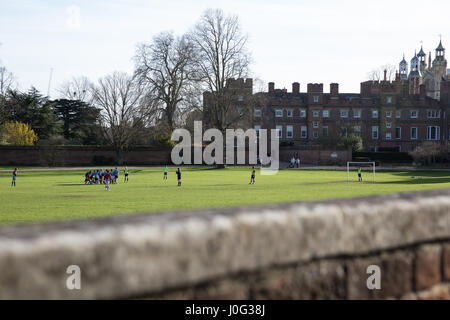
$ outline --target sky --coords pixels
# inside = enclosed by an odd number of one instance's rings
[[[361,82],[367,80],[368,72],[385,64],[398,64],[404,53],[408,62],[422,43],[427,54],[432,51],[433,58],[441,35],[444,47],[450,47],[450,1],[446,0],[379,0],[375,1],[357,0],[292,0],[270,1],[262,0],[192,1],[170,0],[161,1],[127,0],[52,0],[0,0],[0,63],[8,68],[16,77],[22,91],[34,86],[46,95],[50,84],[50,97],[58,98],[57,90],[63,82],[79,76],[86,76],[94,81],[114,71],[133,72],[133,58],[137,43],[151,42],[153,36],[162,31],[170,30],[179,35],[189,31],[207,8],[219,8],[228,14],[238,15],[243,30],[249,37],[248,48],[252,55],[252,75],[266,82],[276,82],[274,87],[292,89],[292,82],[300,82],[302,92],[306,91],[306,83],[324,83],[324,91],[329,93],[329,84],[337,81],[340,85],[340,92],[359,92]]]

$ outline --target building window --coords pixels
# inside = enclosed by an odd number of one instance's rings
[[[328,118],[329,116],[329,111],[327,110],[323,110],[323,118]]]
[[[401,118],[401,110],[396,110],[396,118]]]
[[[319,132],[315,131],[313,133],[313,138],[317,139],[318,137],[318,133]]]
[[[286,125],[286,138],[293,138],[293,127],[292,125],[288,125],[287,127]]]
[[[418,136],[418,129],[417,127],[413,127],[411,128],[411,132],[410,136],[411,140],[416,140]]]
[[[323,126],[322,128],[322,132],[323,136],[328,136],[328,126]]]
[[[257,117],[261,117],[262,114],[261,109],[254,109],[254,116]]]
[[[387,96],[387,104],[391,104],[392,102],[392,97],[391,96]]]
[[[275,116],[278,117],[283,117],[283,110],[281,109],[276,109],[275,112]]]
[[[241,95],[238,96],[238,101],[243,101],[243,96]]]
[[[386,132],[386,140],[391,140],[391,132]]]
[[[378,118],[378,110],[372,110],[372,118]]]
[[[348,134],[347,130],[347,127],[341,127],[341,135],[345,137],[347,137],[347,132]]]
[[[411,110],[410,113],[410,117],[413,118],[418,118],[418,111],[416,110]]]
[[[313,121],[313,128],[318,128],[319,126],[319,122],[317,121]]]
[[[319,117],[319,111],[318,110],[314,110],[313,113],[313,117]]]
[[[378,126],[372,126],[372,139],[378,139],[378,130],[379,130]]]
[[[341,119],[342,118],[347,118],[348,116],[348,110],[340,110]]]
[[[281,125],[277,125],[276,128],[277,132],[277,136],[280,140],[282,137],[282,131],[283,127]]]
[[[438,126],[428,126],[427,129],[427,140],[440,140],[440,127]]]
[[[430,118],[440,118],[440,110],[428,110],[427,113],[427,117]]]
[[[287,117],[293,117],[293,110],[291,109],[287,109]]]
[[[392,111],[386,111],[386,118],[391,118],[392,116]]]
[[[301,138],[307,138],[307,126],[301,126]]]
[[[359,109],[355,109],[357,110],[353,110],[353,117],[356,118],[361,118],[361,110]]]
[[[354,126],[354,132],[356,136],[361,136],[361,127],[359,126]]]
[[[314,103],[318,103],[319,101],[319,96],[313,96],[313,99]]]
[[[401,127],[396,127],[395,132],[395,139],[401,139]]]
[[[304,118],[305,116],[306,118],[306,110],[305,109],[301,109],[300,112],[300,117]]]
[[[391,128],[391,123],[390,122],[386,122],[386,128]]]
[[[243,108],[242,107],[238,107],[238,113],[241,117],[242,116],[244,112],[243,113]]]

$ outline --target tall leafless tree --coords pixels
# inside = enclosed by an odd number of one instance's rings
[[[151,119],[154,112],[153,98],[149,98],[146,86],[139,82],[134,77],[122,72],[117,72],[100,79],[93,90],[93,99],[94,105],[100,108],[106,137],[117,152],[119,165],[124,162],[124,153],[129,146],[134,136],[142,130]]]
[[[374,81],[379,81],[384,80],[384,73],[386,70],[386,80],[391,81],[395,79],[395,75],[397,70],[396,66],[392,64],[386,64],[378,68],[374,69],[368,73],[368,79]]]
[[[0,94],[1,96],[5,96],[7,94],[8,90],[14,89],[16,85],[14,75],[10,72],[4,66],[0,66]]]
[[[170,135],[176,126],[177,119],[183,111],[183,102],[191,87],[195,72],[192,66],[194,52],[192,44],[186,36],[176,37],[170,32],[163,32],[154,37],[151,44],[139,44],[134,58],[136,66],[135,75],[142,83],[146,83],[151,89],[160,106],[159,110],[163,119],[167,125],[167,133]]]
[[[238,17],[232,15],[226,16],[221,9],[208,9],[204,13],[190,34],[190,39],[195,44],[196,56],[194,66],[198,72],[198,80],[204,90],[209,92],[209,96],[208,101],[203,104],[210,110],[205,110],[210,118],[211,125],[223,132],[228,128],[234,125],[241,117],[239,113],[235,116],[229,116],[235,114],[232,109],[240,92],[233,90],[227,86],[228,79],[246,78],[249,73],[249,66],[251,58],[250,54],[247,50],[247,36],[242,32]]]
[[[60,98],[72,100],[79,100],[84,102],[88,104],[91,104],[93,100],[93,84],[88,78],[84,76],[74,77],[69,81],[64,82],[58,89],[58,93]]]

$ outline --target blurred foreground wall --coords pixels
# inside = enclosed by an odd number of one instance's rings
[[[165,213],[115,217],[107,219],[34,225],[4,226],[0,228],[0,299],[103,299],[107,298],[206,299],[337,299],[425,298],[450,299],[450,190],[431,191],[312,203],[287,204],[231,209]],[[367,283],[369,266],[378,266],[381,274],[381,289],[368,290]],[[67,267],[76,265],[80,268],[81,289],[68,289],[67,280],[72,274],[67,274]]]

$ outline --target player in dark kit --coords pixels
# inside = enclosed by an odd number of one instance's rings
[[[252,172],[251,179],[249,184],[255,184],[255,167],[252,167]]]
[[[12,179],[11,187],[15,187],[16,185],[17,172],[17,168],[16,168],[13,170]]]
[[[177,173],[178,186],[181,186],[181,172],[180,168],[177,168],[176,175]]]

